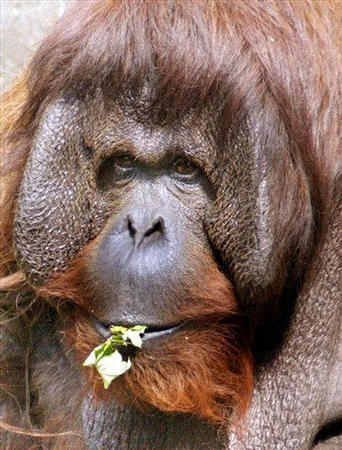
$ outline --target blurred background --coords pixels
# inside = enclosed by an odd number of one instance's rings
[[[73,3],[73,0],[0,0],[1,13],[0,18],[0,41],[1,47],[0,60],[0,88],[2,92],[5,89],[27,63],[29,59],[49,29],[59,18],[68,6]]]

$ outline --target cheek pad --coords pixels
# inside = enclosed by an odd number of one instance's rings
[[[273,228],[271,223],[268,190],[260,188],[261,184],[259,180],[263,175],[259,166],[259,158],[258,149],[244,139],[232,144],[225,151],[222,162],[223,167],[215,204],[207,221],[207,232],[211,241],[220,254],[225,267],[229,273],[240,296],[245,298],[252,299],[264,291],[272,284],[276,274],[277,266],[273,260],[271,268],[270,263],[272,258]]]
[[[82,137],[78,104],[69,105],[66,101],[61,100],[47,110],[44,116],[33,143],[25,171],[19,194],[14,227],[14,245],[16,257],[19,265],[33,283],[40,284],[55,273],[65,269],[70,261],[89,239],[95,236],[104,219],[99,207],[93,169],[90,161],[82,151]]]

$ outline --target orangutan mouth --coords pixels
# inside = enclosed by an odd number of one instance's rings
[[[148,326],[144,333],[142,337],[143,342],[145,342],[156,338],[165,337],[174,333],[185,327],[188,322],[182,322],[175,324],[171,325],[159,326]],[[93,325],[96,330],[103,338],[108,339],[111,335],[110,328],[113,324],[109,325],[102,322],[93,316],[92,315],[91,321]]]

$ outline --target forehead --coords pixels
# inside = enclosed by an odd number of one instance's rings
[[[131,152],[135,157],[146,161],[160,159],[174,153],[183,154],[196,161],[208,170],[214,165],[217,155],[216,141],[215,116],[213,109],[208,106],[199,112],[194,110],[175,118],[171,121],[155,114],[155,110],[149,99],[141,97],[115,100],[105,100],[99,95],[86,99],[82,104],[82,125],[85,142],[96,152],[113,153],[124,150]]]

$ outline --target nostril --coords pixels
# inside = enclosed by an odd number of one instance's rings
[[[164,222],[162,218],[160,216],[145,233],[143,237],[147,237],[153,234],[158,232],[162,233],[164,230]]]
[[[133,222],[130,216],[127,216],[127,225],[130,237],[133,239],[134,238],[136,234],[136,230],[133,224]]]
[[[128,230],[129,237],[132,241],[135,248],[141,247],[141,244],[149,242],[160,237],[164,234],[165,230],[164,219],[160,216],[152,221],[148,216],[136,217],[130,214],[126,216],[126,234]]]

